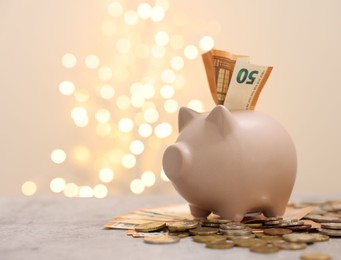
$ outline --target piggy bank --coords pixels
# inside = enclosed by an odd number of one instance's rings
[[[297,166],[297,161],[295,147],[290,137],[284,128],[276,121],[264,114],[256,111],[246,110],[230,111],[222,105],[218,105],[209,113],[198,113],[191,109],[182,107],[179,112],[179,135],[176,143],[167,147],[163,155],[163,169],[175,188],[189,204],[192,216],[200,218],[208,216],[212,212],[224,218],[241,221],[246,213],[261,212],[267,217],[282,216],[284,212],[295,182]]]

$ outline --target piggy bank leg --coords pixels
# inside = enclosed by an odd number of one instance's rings
[[[264,216],[269,217],[280,217],[284,215],[286,206],[281,205],[275,205],[267,208],[262,211]]]
[[[211,211],[209,211],[205,210],[193,205],[189,205],[192,216],[194,216],[196,218],[206,218],[209,214],[210,216]]]

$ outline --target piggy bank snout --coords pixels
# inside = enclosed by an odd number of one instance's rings
[[[167,176],[170,180],[176,179],[182,175],[186,170],[190,164],[191,158],[191,156],[190,152],[185,144],[181,143],[177,143],[175,144],[170,146],[166,149],[164,153],[162,162],[164,171]]]

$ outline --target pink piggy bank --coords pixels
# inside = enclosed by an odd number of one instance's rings
[[[260,212],[269,217],[283,215],[295,181],[297,165],[296,153],[294,145],[286,130],[277,122],[268,116],[256,111],[247,110],[231,112],[223,106],[218,105],[209,113],[200,114],[190,109],[182,107],[179,112],[179,136],[175,144],[168,147],[165,151],[163,157],[163,167],[166,174],[173,184],[175,188],[189,203],[191,214],[195,217],[206,217],[212,212],[224,218],[241,221],[246,213]]]

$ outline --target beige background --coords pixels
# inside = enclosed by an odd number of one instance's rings
[[[234,1],[222,0],[198,1],[190,0],[184,1],[174,0],[166,14],[169,18],[177,12],[187,15],[188,23],[181,29],[187,43],[197,44],[200,37],[206,34],[203,28],[212,21],[220,24],[220,32],[214,36],[217,48],[251,56],[251,61],[257,64],[273,65],[274,69],[261,95],[256,109],[265,112],[280,121],[288,130],[296,144],[299,165],[295,192],[340,192],[341,173],[340,154],[341,140],[340,105],[341,87],[340,83],[341,39],[341,2],[337,0],[321,1],[313,0],[291,1]],[[84,142],[99,150],[106,145],[115,145],[115,139],[105,140],[94,137],[89,130],[75,127],[70,118],[70,111],[73,106],[72,101],[58,92],[58,85],[62,80],[71,79],[83,84],[94,81],[95,76],[86,70],[83,65],[68,71],[61,64],[61,56],[68,52],[82,58],[91,52],[110,59],[106,53],[110,48],[110,42],[101,35],[99,28],[104,19],[109,19],[106,7],[109,1],[81,0],[34,0],[30,1],[10,0],[0,2],[0,117],[1,121],[0,134],[0,195],[20,195],[22,182],[33,179],[38,185],[38,194],[49,194],[49,183],[56,175],[83,185],[96,185],[96,175],[90,167],[76,165],[70,160],[57,166],[49,160],[51,151],[56,148],[62,148],[67,151],[75,144]],[[175,97],[180,105],[185,105],[193,98],[203,100],[205,110],[210,110],[213,106],[200,57],[188,63],[182,72],[186,79],[184,88]],[[132,170],[107,188],[112,194],[129,192],[129,182],[134,174]],[[173,192],[172,187],[158,178],[154,187],[145,192]],[[165,115],[162,121],[170,121],[176,129],[176,114],[169,116]],[[161,156],[149,159],[159,168]],[[140,1],[124,1],[134,9]],[[135,172],[144,167],[136,165]],[[171,29],[173,25],[170,21],[167,27]],[[174,141],[175,133],[168,142]],[[162,150],[166,146],[160,146],[159,155]]]

